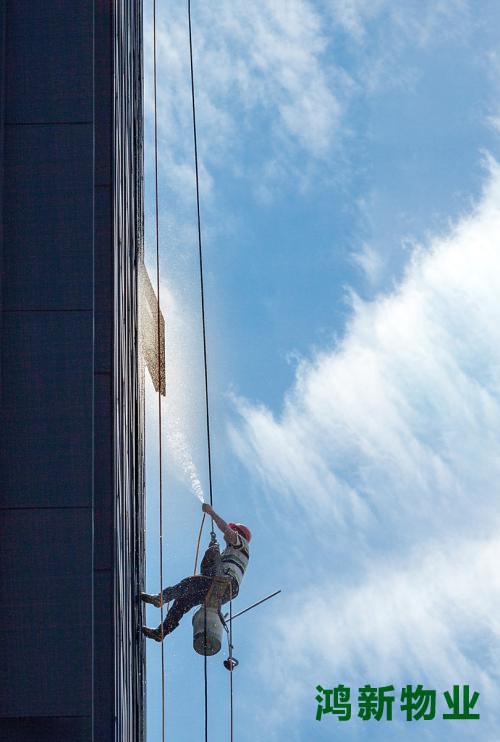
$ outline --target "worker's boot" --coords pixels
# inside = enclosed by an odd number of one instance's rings
[[[160,594],[149,594],[142,592],[141,595],[141,600],[146,603],[151,604],[159,609],[161,605],[160,598]],[[163,604],[171,601],[174,597],[173,592],[173,588],[165,588],[163,591]]]
[[[150,628],[143,626],[142,629],[142,633],[148,638],[153,639],[158,642],[161,642],[164,637],[172,632],[179,624],[179,622],[167,617],[164,623],[162,633],[162,628],[161,624],[155,629]]]
[[[154,640],[161,643],[162,639],[162,634],[160,628],[154,629],[144,626],[142,628],[142,632],[146,637]]]
[[[150,594],[142,592],[140,597],[142,601],[148,604],[151,604],[156,607],[160,607],[160,601],[159,594]]]

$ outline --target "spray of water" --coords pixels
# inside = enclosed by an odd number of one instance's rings
[[[169,282],[162,281],[161,290],[162,312],[165,318],[166,328],[165,334],[167,394],[165,399],[164,432],[173,465],[171,472],[189,485],[191,490],[201,503],[205,503],[203,489],[194,460],[194,453],[202,444],[200,433],[204,417],[204,403],[202,379],[203,367],[201,327],[199,316],[194,310],[199,301],[199,285],[192,280],[196,273],[196,267],[187,262],[184,266],[185,254],[174,238],[171,244],[177,247],[168,254]]]
[[[181,431],[178,430],[169,434],[168,438],[172,452],[190,483],[191,489],[200,502],[204,504],[204,498],[203,489],[193,460],[185,436]]]

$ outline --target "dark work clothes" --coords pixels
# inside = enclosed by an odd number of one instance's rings
[[[163,622],[163,636],[171,633],[177,626],[182,616],[194,607],[203,603],[212,584],[213,577],[221,574],[221,558],[219,546],[209,546],[204,555],[200,568],[201,574],[185,578],[174,586],[163,589],[163,601],[168,602],[175,600]],[[224,595],[222,603],[227,603],[231,598],[235,598],[238,593],[239,587],[234,577],[231,581],[231,588],[232,592],[228,589]]]

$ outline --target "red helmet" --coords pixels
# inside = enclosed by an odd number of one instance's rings
[[[249,529],[245,525],[238,523],[228,523],[228,527],[240,533],[249,543],[251,539],[251,533]]]

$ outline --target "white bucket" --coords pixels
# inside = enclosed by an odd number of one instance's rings
[[[193,647],[198,654],[210,656],[219,652],[221,648],[223,627],[218,614],[218,610],[208,607],[202,605],[199,609],[193,616],[192,622],[193,626]],[[206,642],[205,639],[205,610],[206,612]]]

